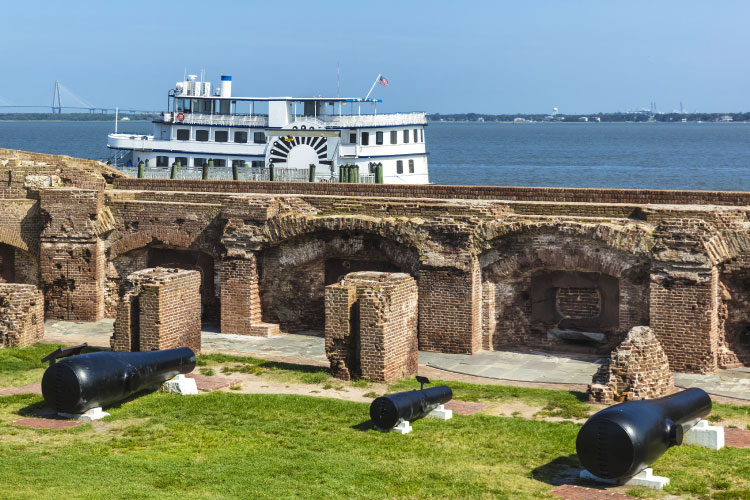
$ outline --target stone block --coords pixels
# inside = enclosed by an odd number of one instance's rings
[[[698,446],[713,450],[718,450],[724,447],[725,443],[724,436],[724,427],[712,426],[705,420],[701,420],[694,426],[685,432],[683,436],[683,444]]]

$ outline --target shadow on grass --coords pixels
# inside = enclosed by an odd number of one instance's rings
[[[37,401],[18,410],[17,414],[24,417],[34,417],[52,419],[67,420],[68,418],[58,415],[57,411],[46,406],[44,401]],[[155,388],[147,388],[136,393],[114,404],[104,407],[103,410],[115,409],[119,409],[121,406],[141,397],[145,396],[157,391]]]
[[[362,422],[351,427],[353,429],[364,432],[367,432],[371,430],[377,430],[375,427],[374,423],[369,419],[367,420]]]
[[[531,475],[533,479],[555,486],[566,484],[575,484],[578,480],[579,475],[581,468],[580,462],[576,454],[559,457],[546,464],[536,468],[531,471]]]

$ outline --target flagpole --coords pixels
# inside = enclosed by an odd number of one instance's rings
[[[378,81],[382,75],[380,74],[379,73],[375,80],[367,94],[365,98],[363,99],[367,100],[375,87]]]

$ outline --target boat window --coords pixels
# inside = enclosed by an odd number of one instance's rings
[[[376,144],[381,145],[383,144],[383,133],[382,131],[378,131],[377,133],[376,131]]]
[[[190,130],[188,129],[177,129],[177,140],[186,140],[184,141],[190,140]]]
[[[421,139],[420,142],[424,142],[424,129],[421,129],[420,132]]]
[[[365,145],[369,145],[369,133],[367,132],[362,132],[361,137],[361,144],[367,146]]]
[[[266,141],[265,133],[263,132],[255,132],[254,135],[254,143],[265,143]]]
[[[176,163],[180,163],[180,166],[188,166],[188,158],[186,157],[176,157],[175,160]]]
[[[202,167],[205,163],[206,165],[206,159],[204,158],[194,158],[193,163],[194,161],[194,166],[198,167]]]
[[[391,131],[390,134],[390,143],[393,144],[397,144],[397,131]]]
[[[255,168],[263,168],[264,166],[264,162],[262,161],[252,161],[252,167]]]
[[[403,142],[405,143],[409,143],[409,130],[404,130],[403,133]]]
[[[397,160],[397,174],[402,174],[403,172],[403,161],[401,160]]]
[[[415,160],[411,159],[409,161],[409,173],[414,173],[415,169],[414,168],[414,161]],[[416,129],[415,132],[416,134]]]
[[[209,131],[207,130],[196,130],[195,135],[195,140],[198,141],[204,141],[202,142],[208,141],[209,135]]]
[[[248,133],[243,131],[236,131],[234,134],[234,142],[237,143],[247,143],[248,137]]]
[[[228,142],[228,131],[215,131],[214,140],[216,142]]]
[[[169,157],[167,156],[157,156],[156,159],[156,166],[159,167],[164,167],[169,166]]]
[[[349,142],[352,144],[356,144],[357,142],[357,138],[356,140],[357,135],[356,132],[352,132],[349,137]]]
[[[419,130],[415,129],[413,131],[413,142],[417,143],[418,141],[418,131]]]
[[[242,167],[243,165],[243,160],[232,160],[232,167]]]
[[[215,168],[216,167],[226,167],[226,160],[222,159],[215,159],[213,160]]]

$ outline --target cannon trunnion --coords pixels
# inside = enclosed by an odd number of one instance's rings
[[[577,454],[583,466],[594,475],[604,479],[619,480],[631,477],[650,465],[672,446],[682,444],[683,433],[710,413],[712,403],[708,394],[701,389],[691,388],[669,396],[655,399],[626,402],[601,410],[590,418],[579,431],[576,442]]]
[[[194,369],[196,361],[195,353],[188,347],[174,349],[148,352],[98,352],[74,356],[52,363],[45,371],[42,382],[42,393],[47,406],[59,412],[78,414],[83,413],[93,408],[107,406],[122,400],[150,386],[158,385],[181,373],[189,373]]]

